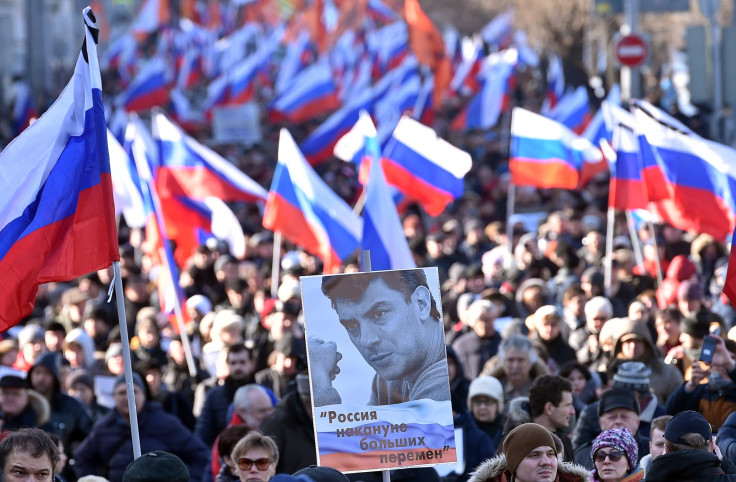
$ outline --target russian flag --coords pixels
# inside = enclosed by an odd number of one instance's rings
[[[91,10],[88,6],[84,11],[85,39],[72,79],[56,101],[43,116],[0,152],[0,170],[3,188],[0,192],[0,204],[3,208],[0,218],[0,331],[6,331],[32,312],[38,285],[54,281],[68,281],[87,273],[108,267],[119,259],[106,130],[96,43],[98,32]]]
[[[315,166],[332,156],[333,150],[341,137],[346,134],[357,121],[361,110],[369,110],[372,105],[373,94],[368,89],[352,99],[329,117],[306,137],[301,146],[302,152],[312,166]]]
[[[336,109],[340,106],[340,102],[333,74],[327,59],[323,59],[301,71],[294,79],[291,88],[279,95],[273,102],[270,113],[270,118],[273,123],[283,120],[288,120],[292,122],[303,122],[323,113],[327,113]]]
[[[206,120],[204,115],[201,111],[196,111],[192,108],[188,98],[177,88],[170,91],[170,95],[169,112],[174,120],[184,129],[189,132],[195,132],[206,127]]]
[[[648,200],[642,174],[638,143],[634,118],[629,112],[615,105],[604,101],[601,108],[605,112],[605,116],[610,119],[613,132],[613,147],[615,154],[615,159],[610,159],[611,165],[611,172],[609,196],[609,207],[624,210],[646,209],[648,205]]]
[[[233,68],[229,81],[229,96],[227,104],[242,104],[249,101],[253,98],[255,91],[255,82],[261,63],[259,56],[255,55],[251,55]]]
[[[455,73],[449,87],[451,95],[464,95],[476,93],[480,88],[478,78],[483,64],[484,58],[482,45],[478,41],[468,38],[464,38],[462,42],[462,59],[455,71]]]
[[[302,31],[295,40],[288,42],[285,55],[279,66],[278,73],[275,85],[275,91],[277,95],[280,95],[288,90],[293,84],[294,80],[299,72],[305,67],[303,59],[308,48],[310,36],[308,31]]]
[[[387,182],[421,204],[428,214],[435,216],[441,214],[449,203],[463,194],[464,186],[464,177],[473,165],[470,154],[455,147],[437,136],[434,130],[408,117],[402,117],[388,142],[383,153],[382,164]]]
[[[370,117],[365,110],[361,110],[358,119],[348,132],[340,138],[334,148],[334,154],[338,159],[355,164],[359,172],[359,181],[363,186],[368,184],[369,176],[370,162],[364,163],[363,160],[367,158],[371,160],[366,141],[367,138],[375,138],[377,135],[376,129]]]
[[[203,69],[202,64],[202,58],[201,53],[197,51],[197,49],[189,47],[183,56],[179,70],[177,80],[177,86],[181,89],[185,90],[195,86],[202,78],[202,73]]]
[[[391,192],[379,163],[380,150],[376,136],[365,138],[365,145],[372,160],[371,165],[370,180],[367,184],[363,218],[362,250],[370,251],[372,270],[386,270],[416,268],[416,264],[411,254]]]
[[[562,62],[559,56],[555,55],[548,55],[547,80],[547,85],[545,101],[545,109],[549,110],[554,109],[560,99],[563,95],[565,90],[564,72]]]
[[[509,10],[498,15],[493,19],[481,30],[480,35],[487,44],[497,47],[499,51],[504,48],[510,42],[513,32],[514,10]]]
[[[113,193],[116,215],[123,215],[127,226],[133,228],[140,228],[144,226],[146,221],[145,207],[139,185],[138,175],[133,176],[131,170],[132,162],[123,148],[108,128],[107,135],[113,189]]]
[[[146,240],[145,247],[158,269],[157,283],[161,310],[169,319],[177,332],[181,331],[175,316],[177,303],[181,309],[183,298],[183,294],[179,281],[179,271],[172,248],[160,200],[156,189],[152,171],[150,151],[150,140],[144,136],[141,123],[135,116],[130,119],[126,131],[126,143],[135,167],[135,179],[142,194],[147,217],[146,228]],[[177,253],[187,249],[187,243],[178,244],[182,240],[177,240]]]
[[[161,165],[156,175],[158,186],[162,194],[176,196],[185,195],[192,198],[202,200],[210,195],[228,202],[235,201],[255,202],[266,200],[268,194],[265,189],[228,161],[207,147],[188,136],[161,112],[155,112],[152,118],[153,137],[159,145]]]
[[[599,146],[604,141],[610,144],[612,141],[612,129],[605,120],[604,110],[600,108],[593,117],[583,133],[582,136],[589,140],[595,146]],[[584,186],[599,173],[610,170],[605,158],[596,163],[589,162],[585,162],[581,168],[579,186]],[[620,90],[618,83],[612,87],[603,103],[606,103],[613,106],[620,106],[621,103]]]
[[[581,134],[585,129],[592,118],[588,94],[587,90],[585,86],[580,86],[574,91],[563,96],[554,109],[550,112],[549,116],[551,119],[561,123],[569,128],[577,134]]]
[[[510,158],[509,166],[514,184],[546,188],[576,189],[579,179],[579,171],[584,162],[601,162],[602,153],[586,139],[577,135],[560,123],[516,106],[512,112]]]
[[[492,54],[487,57],[480,76],[482,84],[481,90],[475,95],[452,122],[451,129],[455,130],[478,129],[489,129],[497,123],[501,113],[510,106],[510,82],[513,78],[514,70],[518,61],[518,55],[516,49],[508,49],[504,51]]]
[[[164,60],[161,56],[155,56],[146,63],[141,69],[128,87],[120,94],[117,100],[118,105],[122,105],[128,112],[137,112],[157,106],[164,106],[168,101],[168,95],[169,77],[168,68]]]
[[[15,91],[12,122],[13,130],[15,137],[29,126],[32,119],[38,116],[38,112],[33,101],[30,88],[26,82],[20,81],[13,86]]]
[[[671,194],[669,198],[658,202],[656,206],[659,214],[667,222],[678,228],[697,233],[708,233],[722,241],[733,231],[736,221],[736,150],[702,138],[690,132],[678,132],[654,119],[638,103],[635,116],[640,133],[639,140],[644,166],[656,165],[661,171]]]
[[[594,145],[599,145],[599,142],[604,139],[610,141],[612,140],[612,131],[605,121],[605,116],[602,108],[597,111],[588,125],[582,134],[586,138]],[[616,83],[611,89],[603,102],[613,106],[621,106],[620,86]]]
[[[362,233],[362,221],[340,197],[332,191],[308,164],[289,133],[286,129],[282,129],[279,144],[278,162],[263,217],[263,226],[273,231],[280,231],[286,239],[323,259],[325,273],[335,272],[346,258],[353,254],[358,247]]]
[[[736,240],[736,233],[733,233],[731,240],[731,247],[729,257],[726,279],[723,286],[722,292],[729,300],[732,306],[736,306],[736,250],[734,247],[734,240]]]

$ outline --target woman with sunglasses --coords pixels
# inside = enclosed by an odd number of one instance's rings
[[[594,481],[613,482],[638,482],[644,478],[644,472],[638,465],[638,445],[628,428],[613,428],[602,432],[594,440],[591,452],[595,468],[592,473]]]
[[[265,482],[271,479],[275,473],[275,469],[278,462],[279,455],[277,446],[273,439],[258,432],[254,431],[249,433],[239,441],[232,450],[231,457],[235,463],[237,472],[241,482]]]

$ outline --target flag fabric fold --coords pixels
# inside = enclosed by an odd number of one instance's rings
[[[581,168],[585,162],[599,162],[602,158],[601,152],[586,139],[577,135],[561,123],[516,106],[512,111],[511,132],[510,161],[509,166],[514,184],[546,188],[574,189],[578,186]]]
[[[380,149],[376,137],[366,137],[365,142],[367,151],[371,158],[370,177],[366,190],[363,220],[362,250],[366,250],[370,252],[372,270],[387,270],[416,268],[416,264],[410,251],[392,195],[381,168],[380,157]]]
[[[432,216],[440,215],[448,204],[462,195],[464,187],[464,177],[472,166],[472,160],[469,154],[438,137],[434,130],[404,115],[399,122],[384,150],[382,158],[382,165],[388,184],[392,185],[417,202]]]
[[[102,102],[101,82],[96,45],[98,32],[90,7],[84,10],[85,40],[71,80],[54,104],[34,123],[0,153],[0,205],[4,206],[0,219],[0,332],[15,325],[32,312],[38,285],[53,281],[67,281],[87,273],[108,267],[119,258],[107,143],[107,133]]]
[[[250,202],[265,202],[267,195],[266,190],[234,165],[209,148],[201,144],[186,134],[161,112],[155,112],[152,118],[153,137],[158,144],[160,155],[160,166],[155,174],[158,188],[163,196],[176,196],[185,195],[199,201],[211,195],[227,202],[239,201]]]
[[[339,196],[332,191],[309,165],[287,130],[282,128],[279,143],[278,161],[263,217],[263,226],[273,231],[280,231],[286,239],[324,260],[324,273],[332,273],[340,266],[341,262],[351,255],[359,245],[362,232],[362,221]]]
[[[634,113],[639,131],[639,144],[646,175],[660,173],[670,196],[658,200],[656,208],[663,220],[676,227],[693,232],[710,234],[721,241],[733,231],[736,220],[736,150],[701,137],[688,130],[677,130],[665,120],[656,120],[661,116],[653,106],[639,103]]]

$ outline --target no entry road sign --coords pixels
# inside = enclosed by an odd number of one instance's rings
[[[639,34],[629,34],[619,38],[615,45],[615,55],[618,62],[622,65],[634,68],[638,67],[645,63],[649,55],[649,46],[647,40]]]

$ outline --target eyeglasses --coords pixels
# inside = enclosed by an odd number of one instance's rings
[[[471,404],[477,406],[492,406],[497,403],[497,401],[491,398],[481,397],[475,397],[471,400]]]
[[[607,457],[613,462],[617,462],[623,458],[624,453],[620,451],[613,450],[607,453],[602,451],[595,452],[594,459],[597,462],[604,462]]]
[[[247,471],[251,470],[254,463],[256,468],[261,471],[267,470],[271,464],[271,459],[267,458],[261,458],[254,460],[247,458],[243,457],[238,459],[237,463],[240,470]]]

